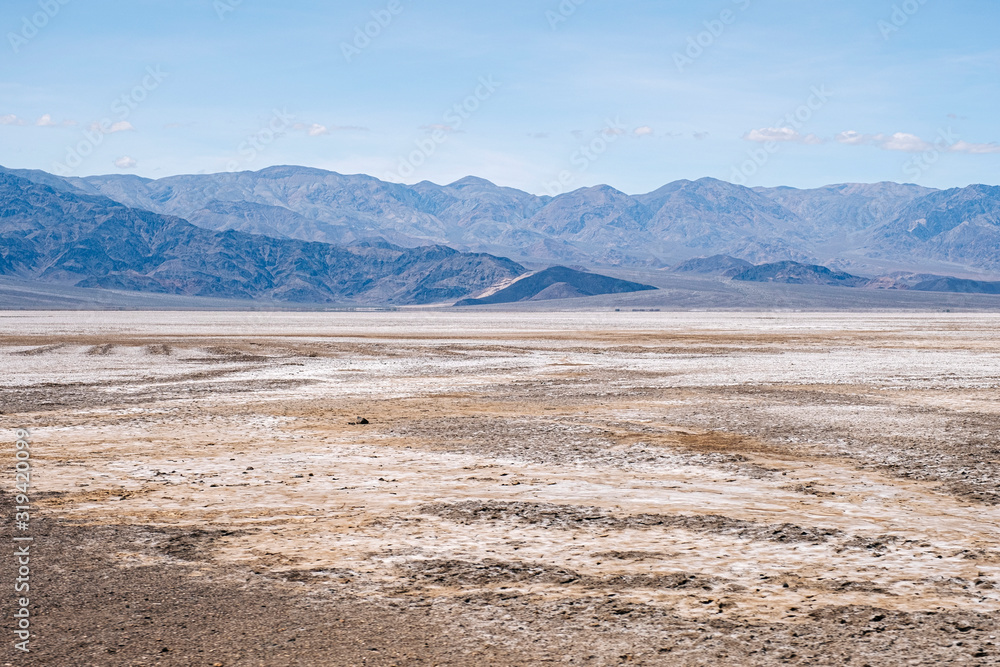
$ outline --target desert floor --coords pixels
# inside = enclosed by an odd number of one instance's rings
[[[0,549],[6,648],[0,665],[537,665],[1000,665],[1000,402],[1000,316],[975,314],[635,313],[417,313],[0,313],[0,433],[4,434],[3,539],[12,545],[14,429],[30,429],[32,459],[31,654],[13,650],[13,547]]]

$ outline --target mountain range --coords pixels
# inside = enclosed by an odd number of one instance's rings
[[[451,301],[481,293],[500,282],[513,280],[528,270],[509,259],[460,252],[444,246],[402,248],[383,241],[357,243],[347,246],[257,235],[234,230],[212,231],[180,219],[126,206],[105,197],[54,188],[7,173],[0,173],[0,276],[47,284],[233,299],[255,299],[307,303],[353,303],[422,304]]]
[[[533,274],[519,262],[545,265],[558,262],[623,271],[664,269],[755,282],[994,294],[1000,270],[1000,187],[981,185],[942,191],[898,183],[838,185],[815,189],[748,188],[712,179],[673,182],[647,194],[631,196],[603,184],[554,197],[537,196],[471,176],[446,186],[424,182],[409,186],[303,167],[275,167],[256,172],[179,176],[153,180],[127,175],[64,178],[41,171],[0,169],[0,275],[23,281],[194,296],[310,303],[417,304],[582,297],[648,287],[560,267]]]
[[[834,185],[815,189],[745,187],[709,178],[673,182],[647,194],[629,195],[604,184],[555,196],[538,196],[471,176],[444,186],[426,182],[403,186],[363,175],[346,175],[306,167],[282,166],[251,172],[177,176],[153,180],[127,175],[62,178],[44,172],[20,171],[15,174],[75,194],[101,195],[133,208],[182,218],[198,226],[217,231],[233,230],[282,238],[344,245],[366,240],[383,241],[403,247],[445,245],[461,251],[505,256],[521,262],[584,264],[590,266],[663,268],[694,257],[723,254],[751,262],[797,261],[874,275],[892,271],[945,272],[971,278],[1000,277],[1000,187],[981,185],[939,191],[915,185],[891,183]]]

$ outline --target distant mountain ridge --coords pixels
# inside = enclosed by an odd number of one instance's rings
[[[106,197],[58,189],[0,171],[0,275],[25,280],[79,287],[92,287],[193,296],[270,300],[307,303],[351,303],[422,304],[451,301],[482,292],[501,281],[509,281],[527,272],[524,267],[508,259],[482,254],[467,254],[442,246],[402,248],[381,241],[342,246],[249,234],[232,230],[221,232],[204,229],[177,218],[125,206]]]
[[[444,245],[463,251],[508,256],[520,261],[626,267],[664,267],[704,255],[727,255],[753,263],[785,261],[834,266],[847,271],[875,274],[893,271],[952,273],[973,277],[1000,277],[1000,188],[982,185],[939,191],[915,185],[891,183],[833,185],[809,190],[789,188],[748,188],[709,178],[676,181],[644,195],[628,195],[607,185],[584,188],[555,197],[539,196],[470,176],[445,186],[424,181],[408,187],[364,175],[344,175],[312,168],[285,166],[250,172],[180,176],[151,180],[125,174],[65,179],[42,172],[14,172],[62,190],[103,195],[131,207],[184,218],[200,226],[218,231],[235,230],[286,238],[340,244],[379,239],[405,247]]]

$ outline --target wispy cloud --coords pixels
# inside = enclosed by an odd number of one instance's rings
[[[93,132],[99,132],[105,134],[112,134],[125,131],[134,131],[135,129],[133,125],[127,121],[120,121],[110,124],[106,121],[102,122],[97,122],[95,121],[89,125],[89,130]]]
[[[292,127],[293,130],[301,131],[305,132],[307,136],[313,137],[317,137],[331,134],[332,132],[355,131],[368,131],[368,128],[357,126],[328,126],[317,123],[295,123]]]
[[[941,139],[929,141],[917,135],[905,132],[866,134],[852,130],[837,133],[832,140],[840,144],[850,146],[872,146],[887,151],[911,153],[921,153],[933,151],[967,154],[1000,154],[1000,143],[973,143],[957,140],[957,137],[946,140]],[[812,133],[804,135],[789,127],[755,129],[743,136],[745,140],[759,143],[774,142],[800,143],[814,145],[826,142]]]
[[[951,152],[970,154],[1000,154],[1000,144],[995,142],[991,143],[970,143],[963,141],[959,141],[950,147]]]
[[[835,138],[837,142],[845,145],[858,146],[871,145],[890,151],[909,152],[921,152],[933,149],[933,144],[922,139],[914,134],[899,132],[889,135],[881,133],[877,134],[865,134],[852,130],[839,133]]]
[[[310,124],[302,123],[296,123],[291,126],[293,130],[305,132],[308,136],[319,136],[329,134],[329,129],[323,125],[314,123]]]
[[[889,151],[913,153],[920,153],[935,150],[942,150],[946,152],[969,154],[1000,154],[1000,143],[972,143],[960,140],[953,143],[945,143],[941,141],[932,142],[910,133],[898,132],[891,134],[863,134],[856,131],[846,131],[839,134],[834,138],[838,143],[855,146],[874,146]]]
[[[635,135],[640,137],[645,136],[650,136],[654,134],[653,128],[649,126],[642,126],[635,129],[634,132]]]
[[[769,127],[752,130],[742,137],[746,140],[759,143],[778,142],[799,143],[813,145],[824,143],[825,142],[814,134],[802,134],[793,128],[787,127]]]
[[[436,123],[421,126],[420,129],[430,132],[443,132],[448,134],[464,132],[456,128],[451,125]]]
[[[835,139],[838,143],[850,145],[863,145],[870,142],[870,137],[855,131],[846,131],[838,134]]]
[[[115,166],[120,169],[132,169],[136,167],[138,163],[135,159],[129,156],[124,156],[115,160],[114,163]]]
[[[78,122],[71,120],[65,120],[60,123],[55,122],[50,114],[45,114],[40,117],[34,122],[30,122],[14,114],[8,114],[4,115],[0,115],[0,125],[21,126],[50,127],[57,127],[61,126],[66,127],[76,126]]]

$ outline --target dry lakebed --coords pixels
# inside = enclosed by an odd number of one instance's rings
[[[999,665],[1000,627],[1000,315],[968,313],[534,313],[401,311],[384,313],[0,312],[0,432],[4,434],[3,540],[14,544],[14,432],[29,429],[31,457],[31,653],[14,649],[14,547],[1,559],[6,645],[1,665],[168,665],[245,666],[324,665]]]

